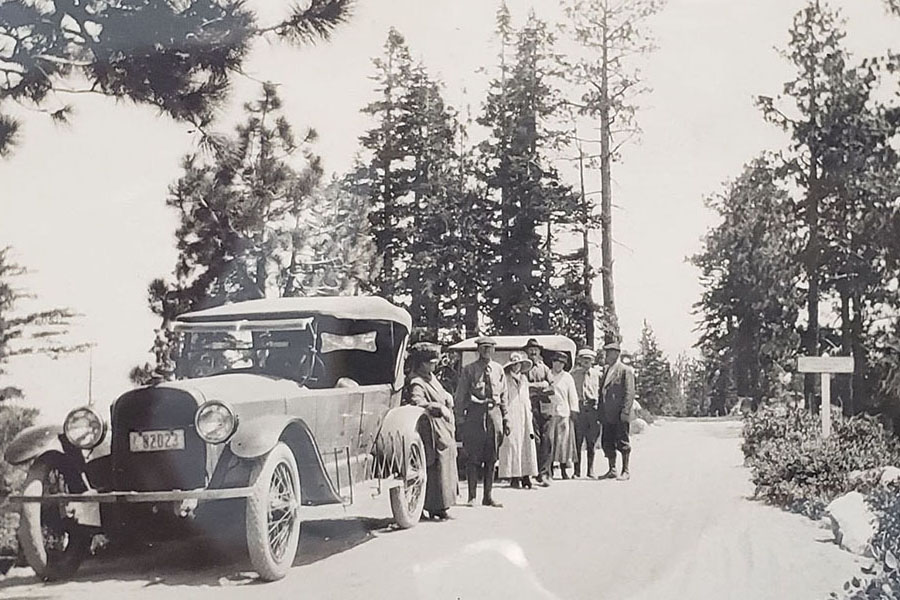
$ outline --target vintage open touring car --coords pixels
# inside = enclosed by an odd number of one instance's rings
[[[18,540],[29,565],[45,580],[73,575],[88,552],[93,534],[102,531],[108,538],[151,539],[196,533],[214,536],[224,513],[242,523],[250,561],[262,580],[283,578],[296,556],[304,507],[352,502],[354,482],[373,478],[388,488],[394,520],[402,528],[414,526],[423,510],[431,438],[423,409],[400,405],[405,350],[411,326],[409,313],[378,297],[318,297],[252,300],[184,314],[173,322],[178,341],[175,379],[127,391],[112,404],[108,421],[92,405],[71,410],[61,427],[39,426],[24,431],[9,445],[5,459],[14,465],[32,461],[22,494],[11,499],[22,504]]]

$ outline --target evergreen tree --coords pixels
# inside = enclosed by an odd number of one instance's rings
[[[352,0],[311,0],[306,6],[295,6],[283,20],[269,26],[258,25],[255,12],[240,0],[187,0],[179,2],[164,0],[53,0],[0,0],[0,47],[7,49],[0,57],[0,110],[6,102],[20,103],[47,113],[55,121],[67,121],[73,108],[60,102],[59,97],[73,97],[72,93],[93,93],[152,106],[176,119],[193,123],[202,132],[211,123],[215,108],[226,96],[232,74],[239,73],[253,39],[268,35],[301,45],[328,37],[334,27],[348,19]],[[0,112],[0,156],[8,155],[18,138],[20,123],[11,114]]]
[[[293,249],[288,271],[291,277],[291,285],[285,289],[284,296],[355,295],[374,277],[377,267],[374,247],[369,230],[368,206],[365,198],[354,193],[347,181],[333,181],[329,185],[315,190],[303,213],[296,213],[294,228],[291,232]]]
[[[175,281],[153,280],[148,289],[151,310],[163,320],[153,345],[156,364],[136,368],[132,373],[133,381],[145,381],[155,372],[170,373],[172,342],[167,325],[177,314],[229,302],[274,296],[299,295],[304,292],[298,280],[298,261],[306,242],[302,234],[309,231],[307,221],[318,216],[310,208],[322,175],[319,159],[306,147],[316,136],[311,129],[298,141],[291,126],[281,112],[282,106],[273,84],[263,84],[261,98],[245,105],[247,120],[238,126],[233,137],[219,136],[217,151],[209,161],[192,154],[184,158],[184,174],[170,189],[167,205],[179,211],[180,223],[176,233],[179,254],[175,269]]]
[[[479,205],[471,190],[470,161],[462,158],[457,146],[463,136],[454,111],[444,103],[440,82],[431,78],[422,64],[413,61],[403,36],[393,28],[389,33],[384,57],[375,60],[377,89],[381,97],[363,109],[377,124],[360,139],[368,162],[357,167],[353,178],[355,187],[368,198],[371,214],[371,230],[382,267],[371,287],[391,300],[408,306],[415,326],[430,331],[432,336],[444,331],[460,329],[463,313],[477,312],[477,292],[472,292],[473,274],[470,268],[477,266],[480,249],[471,238],[483,228],[472,223],[473,210]]]
[[[555,302],[551,291],[556,275],[554,264],[554,214],[567,214],[573,202],[571,190],[561,182],[559,174],[552,164],[548,153],[559,146],[561,135],[551,127],[559,117],[561,103],[551,81],[555,62],[552,53],[553,37],[544,23],[531,14],[523,28],[515,36],[515,58],[512,65],[506,65],[506,50],[513,40],[508,10],[503,4],[498,15],[498,36],[501,42],[500,74],[491,83],[483,113],[478,122],[491,132],[480,148],[484,161],[483,181],[497,208],[496,253],[497,259],[491,274],[487,308],[494,329],[503,333],[549,331]]]
[[[655,414],[663,414],[665,409],[671,404],[673,381],[670,363],[658,346],[652,327],[644,320],[642,329],[639,352],[635,360],[634,366],[636,374],[636,393],[639,401],[644,408]]]
[[[839,77],[846,59],[841,43],[844,36],[838,15],[818,0],[810,0],[809,4],[795,15],[791,31],[791,40],[785,55],[797,69],[796,77],[784,85],[785,98],[760,97],[759,102],[766,118],[788,132],[792,138],[793,157],[785,164],[805,196],[799,211],[807,231],[807,240],[803,255],[807,287],[805,349],[808,356],[819,356],[820,350],[819,312],[822,256],[821,219],[822,203],[828,193],[823,178],[823,162],[828,144],[828,131],[820,126],[835,86],[835,77]],[[816,377],[807,374],[805,392],[808,405],[812,405]],[[789,118],[779,107],[779,103],[786,99],[800,115],[798,119]]]
[[[408,250],[409,224],[403,217],[408,208],[411,175],[407,161],[410,126],[401,122],[411,117],[401,109],[401,100],[410,82],[413,63],[404,39],[398,31],[391,28],[385,46],[385,57],[373,59],[376,70],[375,81],[381,98],[363,108],[363,112],[373,117],[377,125],[361,138],[362,147],[370,154],[369,163],[359,165],[354,176],[356,189],[369,198],[371,228],[377,252],[381,260],[381,270],[371,284],[380,296],[397,303],[408,292],[399,285],[401,271],[409,262]]]
[[[725,192],[709,199],[707,205],[720,215],[722,222],[707,234],[701,252],[691,259],[700,270],[700,280],[704,290],[702,298],[694,307],[701,317],[699,345],[707,362],[714,403],[720,410],[734,394],[752,398],[757,403],[771,393],[777,366],[788,364],[796,354],[798,342],[796,330],[799,310],[795,290],[800,278],[798,258],[800,242],[795,234],[798,226],[794,207],[786,191],[778,185],[773,167],[761,157],[751,163],[736,181],[727,185]]]
[[[88,348],[88,344],[72,344],[67,342],[65,338],[76,314],[68,308],[57,308],[21,314],[17,310],[17,305],[23,300],[32,296],[15,284],[16,279],[26,273],[26,269],[11,259],[11,247],[0,248],[0,407],[4,401],[22,397],[22,389],[5,382],[6,366],[12,357],[28,355],[41,355],[57,358],[63,355],[83,351]]]
[[[564,6],[568,19],[565,28],[572,39],[586,51],[576,58],[568,69],[580,92],[580,98],[573,102],[581,114],[597,119],[599,127],[599,158],[601,182],[601,277],[606,335],[611,341],[619,338],[613,271],[612,196],[612,163],[618,158],[620,147],[640,133],[635,118],[637,97],[648,89],[642,84],[639,72],[632,67],[634,55],[648,53],[655,48],[645,28],[647,20],[662,8],[663,0],[566,0]],[[583,195],[586,217],[593,214],[593,207]],[[585,235],[584,250],[586,256],[589,248]],[[584,221],[584,226],[589,229],[591,221]],[[590,288],[586,285],[586,295],[590,296]],[[593,327],[593,315],[589,321]]]

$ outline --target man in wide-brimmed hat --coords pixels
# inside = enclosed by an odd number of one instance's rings
[[[544,362],[542,354],[543,348],[536,338],[527,340],[525,351],[528,357],[532,362],[532,366],[527,373],[532,410],[533,426],[538,464],[538,474],[536,481],[539,485],[546,487],[550,485],[552,464],[552,450],[549,439],[550,394],[552,387],[550,383],[551,370]]]
[[[633,368],[620,360],[621,348],[617,341],[611,341],[604,346],[607,369],[601,392],[601,420],[602,424],[601,445],[609,463],[609,470],[600,478],[626,480],[630,479],[630,455],[631,451],[629,435],[630,423],[633,419],[633,408],[635,397],[635,378]],[[622,454],[622,474],[618,475],[616,467],[616,451]]]
[[[493,499],[492,492],[495,465],[503,436],[509,434],[506,403],[507,385],[503,367],[493,359],[496,342],[491,337],[483,336],[476,340],[479,359],[463,367],[455,393],[455,407],[457,427],[460,431],[467,462],[466,473],[468,488],[468,504],[473,506],[477,493],[478,471],[483,470],[484,487],[482,505],[501,508],[500,503]]]
[[[586,453],[587,463],[586,474],[588,478],[592,478],[595,453],[595,447],[601,432],[599,405],[599,399],[602,371],[595,363],[597,356],[593,349],[585,348],[578,351],[574,367],[571,372],[576,385],[579,399],[579,411],[574,417],[575,444],[576,448],[574,476],[581,477],[581,457],[582,447],[586,445]]]

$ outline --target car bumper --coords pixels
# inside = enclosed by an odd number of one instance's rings
[[[22,504],[27,503],[57,504],[62,503],[142,503],[175,502],[186,500],[214,500],[238,498],[244,498],[252,495],[254,488],[249,487],[240,488],[210,489],[141,492],[130,491],[114,492],[88,492],[81,494],[60,494],[36,496],[17,495],[9,496],[8,500],[12,503]]]

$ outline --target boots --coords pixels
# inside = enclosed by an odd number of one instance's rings
[[[466,464],[466,477],[468,488],[468,498],[467,505],[473,506],[477,495],[478,473],[478,466],[473,464]]]
[[[613,479],[617,477],[616,460],[615,456],[608,459],[609,468],[607,472],[599,477],[599,479]]]
[[[492,492],[494,477],[494,469],[492,464],[486,463],[484,467],[484,487],[482,504],[486,506],[501,508],[504,505],[492,499]]]
[[[574,465],[574,469],[572,477],[575,478],[580,478],[581,476],[581,463],[579,462],[575,462]]]
[[[630,461],[630,452],[622,452],[623,465],[622,472],[617,479],[621,481],[626,481],[630,479],[629,463]]]
[[[593,449],[589,447],[587,454],[587,471],[586,475],[588,479],[592,479],[594,476],[593,467],[594,463],[595,453]],[[579,471],[579,477],[580,475],[580,469]]]

